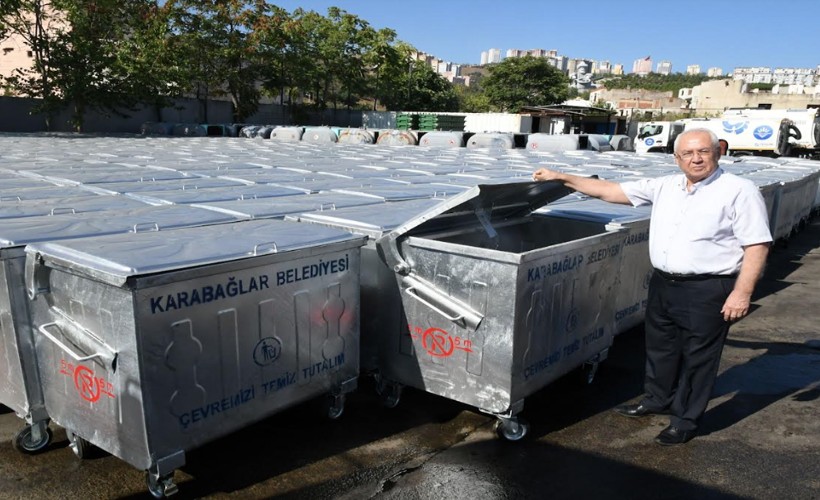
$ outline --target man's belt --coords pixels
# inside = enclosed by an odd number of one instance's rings
[[[664,279],[668,281],[684,282],[685,281],[702,281],[712,279],[733,279],[737,277],[737,274],[684,274],[670,273],[655,269],[655,272]]]

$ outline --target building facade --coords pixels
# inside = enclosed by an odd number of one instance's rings
[[[694,65],[688,65],[686,70],[686,74],[691,75],[697,75],[701,73],[700,65],[696,64],[692,64]]]
[[[784,86],[776,86],[770,91],[762,91],[758,89],[750,88],[749,83],[741,79],[723,79],[706,81],[690,89],[681,89],[678,96],[687,102],[687,108],[691,113],[701,116],[716,116],[729,108],[804,109],[811,106],[820,106],[820,85],[810,87],[800,86],[802,93],[797,93],[794,85]]]
[[[652,70],[652,60],[650,55],[642,59],[638,59],[633,62],[632,73],[640,75],[645,75],[649,74]]]
[[[656,71],[659,74],[666,75],[670,75],[672,72],[672,65],[671,61],[666,60],[662,60],[657,64]]]

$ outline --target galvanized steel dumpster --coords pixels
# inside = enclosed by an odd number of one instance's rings
[[[273,220],[263,220],[154,233],[109,236],[30,245],[27,249],[26,280],[36,332],[36,346],[46,408],[54,421],[67,429],[75,451],[81,457],[89,442],[147,472],[150,493],[159,496],[174,494],[173,471],[184,464],[186,451],[317,395],[330,393],[328,415],[337,418],[343,410],[344,394],[356,388],[358,372],[359,290],[359,257],[364,238],[334,229]]]
[[[593,198],[579,200],[568,200],[546,206],[535,213],[599,224],[603,228],[623,227],[625,231],[622,236],[621,264],[617,274],[617,282],[614,313],[611,319],[613,323],[612,332],[616,335],[643,323],[646,310],[649,281],[654,270],[649,259],[648,243],[651,208],[647,206],[637,207],[609,203]]]
[[[368,242],[361,250],[361,314],[360,351],[361,369],[363,373],[376,374],[380,373],[380,360],[390,360],[388,343],[406,333],[406,326],[402,319],[401,297],[395,283],[394,273],[378,256],[375,243],[378,238],[439,204],[444,199],[424,198],[385,204],[350,207],[288,215],[284,219],[331,227],[368,237]],[[393,406],[399,402],[394,395],[383,393],[386,406]]]
[[[450,199],[376,240],[378,249],[388,266],[394,270],[401,293],[407,327],[380,363],[385,380],[410,386],[471,405],[500,418],[497,429],[504,438],[515,440],[525,435],[528,425],[517,417],[525,398],[552,381],[587,362],[596,363],[605,357],[613,338],[610,319],[614,311],[616,278],[620,263],[623,229],[606,229],[597,224],[528,214],[542,205],[569,194],[569,190],[558,183],[525,183],[480,185]]]
[[[220,223],[234,221],[235,217],[205,210],[176,207],[148,207],[134,210],[102,211],[78,215],[61,215],[29,217],[3,220],[0,226],[0,359],[5,361],[0,367],[5,375],[0,381],[0,401],[28,423],[15,437],[13,443],[16,449],[28,453],[37,453],[49,444],[51,437],[36,362],[33,329],[29,313],[29,305],[25,295],[24,266],[24,246],[32,243],[117,233],[131,233],[139,230],[152,231],[168,228]],[[112,208],[117,200],[111,198]]]

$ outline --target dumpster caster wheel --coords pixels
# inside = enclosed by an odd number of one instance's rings
[[[391,382],[381,378],[378,380],[377,391],[383,406],[387,408],[395,408],[400,402],[402,390],[402,386],[395,382]]]
[[[36,454],[44,450],[52,440],[53,434],[50,428],[48,428],[46,422],[42,422],[31,426],[27,426],[16,435],[12,442],[14,449],[25,454]],[[36,425],[37,429],[33,429]]]
[[[595,362],[582,365],[580,369],[580,376],[581,382],[590,385],[592,384],[597,372],[600,363]]]
[[[513,417],[511,418],[499,418],[495,425],[495,430],[498,435],[508,441],[518,441],[524,438],[527,434],[530,426],[528,422],[522,418],[518,417]]]
[[[147,471],[146,474],[146,482],[149,491],[154,498],[164,498],[176,494],[178,491],[178,487],[173,481],[173,473],[161,476],[155,472]]]
[[[345,395],[334,395],[330,394],[327,411],[327,417],[332,420],[336,420],[340,418],[344,412],[345,400]]]
[[[75,455],[80,459],[90,458],[93,452],[93,448],[90,442],[68,430],[65,431],[69,440],[69,446]]]

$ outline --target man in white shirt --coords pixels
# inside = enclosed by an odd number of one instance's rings
[[[661,445],[685,444],[696,434],[699,421],[706,409],[716,377],[723,346],[730,324],[748,314],[753,290],[763,270],[772,238],[762,195],[753,183],[722,170],[718,165],[720,146],[716,135],[707,129],[693,129],[680,134],[675,145],[675,159],[683,174],[621,183],[540,169],[533,174],[533,179],[540,181],[558,181],[577,191],[610,202],[638,206],[652,203],[649,240],[650,259],[655,271],[650,282],[645,324],[646,350],[645,395],[638,404],[624,405],[614,409],[620,414],[631,418],[654,414],[670,414],[670,424],[654,440]]]

